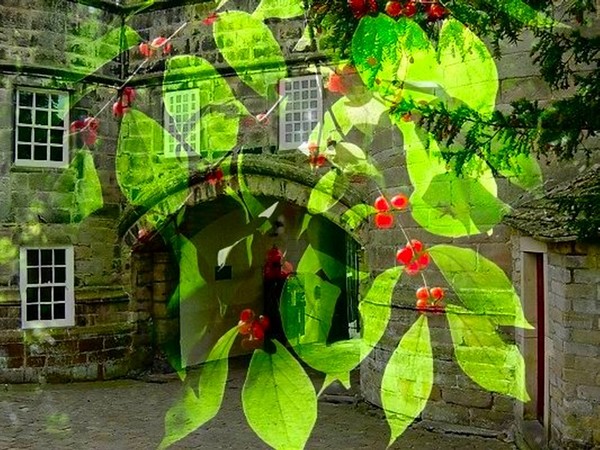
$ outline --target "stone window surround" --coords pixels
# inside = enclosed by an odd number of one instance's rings
[[[289,150],[296,149],[308,140],[308,138],[319,121],[321,121],[323,114],[323,98],[322,81],[320,75],[305,75],[281,79],[279,85],[279,92],[287,97],[281,103],[281,108],[279,116],[279,149],[284,150]],[[295,102],[299,103],[300,107],[294,112],[287,112],[288,106]],[[307,98],[303,98],[295,99],[289,96],[294,94],[299,91],[302,98],[302,93],[307,92]],[[308,123],[301,115],[308,114],[313,111],[315,112],[316,117],[308,117]],[[293,85],[289,87],[289,84],[298,82],[300,85],[300,89],[296,90]],[[300,119],[296,120],[293,116],[289,121],[288,119],[291,114],[300,114]],[[301,102],[309,103],[309,110],[305,111]],[[307,89],[302,86],[302,81],[308,81]],[[311,86],[310,80],[316,80],[316,85]],[[294,127],[300,125],[301,130],[289,129]],[[311,107],[310,102],[316,101],[316,106]],[[302,135],[299,140],[294,137],[298,134]],[[294,136],[290,139],[287,139],[286,134]],[[311,96],[311,92],[316,92],[316,96]]]
[[[21,329],[58,327],[67,327],[75,325],[74,278],[74,251],[73,246],[60,246],[36,247],[22,246],[20,249],[20,271],[19,286],[21,302]],[[65,310],[64,311],[64,318],[60,319],[34,320],[26,320],[27,308],[27,288],[34,287],[46,287],[53,288],[59,286],[65,288],[64,297]],[[33,250],[53,250],[53,261],[48,265],[43,265],[40,258],[37,265],[28,266],[28,251]],[[28,268],[33,267],[46,268],[51,270],[53,281],[41,282],[41,270],[38,276],[38,283],[30,283],[28,277]],[[55,264],[54,253],[57,250],[64,250],[64,265],[65,273],[64,282],[54,282],[57,266],[62,268],[63,264]],[[54,295],[54,289],[51,294]],[[54,306],[53,302],[49,303]],[[38,304],[40,304],[38,296]]]
[[[68,166],[68,148],[69,136],[68,132],[69,114],[69,93],[63,90],[37,88],[25,86],[18,86],[15,91],[14,114],[14,162],[15,166],[26,167],[51,168],[64,168]],[[52,112],[61,110],[53,109],[49,98],[48,106],[43,108],[48,115],[48,123],[44,125],[35,123],[35,114],[38,109],[34,102],[33,98],[37,99],[39,94],[50,96],[55,95],[66,99],[67,104],[62,108],[65,112],[61,125],[51,125],[51,116]],[[31,159],[23,158],[19,158],[19,144],[26,144],[27,142],[19,140],[19,130],[25,128],[29,128],[31,132],[29,143],[28,142],[31,151]],[[31,123],[31,127],[24,123],[20,125],[20,112],[29,108],[32,112]],[[26,92],[33,94],[31,107],[21,104],[21,95]],[[35,143],[35,130],[41,130],[46,131],[46,142]],[[53,131],[58,131],[62,132],[62,139],[60,144],[56,143],[53,144],[49,134]],[[35,159],[35,147],[44,147],[46,156],[45,159]],[[51,152],[52,148],[61,150],[61,160],[52,160]]]

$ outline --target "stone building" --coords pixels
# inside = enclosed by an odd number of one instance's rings
[[[343,339],[355,334],[359,285],[363,295],[369,284],[358,275],[364,271],[370,280],[393,264],[398,243],[406,240],[399,229],[376,229],[370,221],[358,226],[345,219],[350,208],[360,202],[370,205],[380,192],[374,181],[363,174],[352,175],[335,205],[306,222],[306,212],[322,212],[309,199],[328,166],[314,169],[296,148],[315,136],[314,124],[324,116],[331,129],[341,128],[348,140],[368,149],[369,160],[380,170],[386,195],[412,191],[403,156],[397,157],[404,140],[385,115],[368,109],[346,123],[332,123],[331,114],[339,105],[337,93],[326,91],[313,68],[327,66],[328,60],[303,39],[303,20],[239,13],[249,28],[256,27],[257,43],[267,29],[284,55],[284,66],[276,59],[264,64],[273,47],[255,45],[247,48],[234,31],[229,44],[214,41],[210,16],[217,2],[154,1],[147,4],[101,0],[4,0],[0,6],[0,140],[3,150],[0,156],[0,381],[7,383],[112,379],[158,370],[165,361],[179,370],[201,363],[216,340],[236,323],[243,308],[263,309],[262,269],[267,252],[275,245],[286,251],[286,259],[297,266],[309,244],[352,270],[327,275],[329,285],[341,292],[341,306],[331,307],[332,329],[325,338]],[[536,233],[512,220],[485,233],[453,239],[427,233],[416,221],[403,215],[405,233],[430,245],[450,242],[472,248],[497,264],[520,287],[526,315],[537,331],[503,330],[506,341],[516,340],[525,356],[531,402],[525,404],[482,388],[465,375],[454,358],[452,340],[444,314],[429,317],[435,360],[434,387],[418,426],[510,438],[515,432],[531,443],[539,437],[551,448],[592,448],[600,444],[597,426],[600,400],[597,360],[600,352],[597,246]],[[383,338],[361,365],[361,392],[368,401],[380,406],[381,377],[397,343],[419,315],[414,306],[414,292],[421,281],[407,277],[394,289],[392,316]],[[499,62],[500,92],[496,103],[501,107],[520,97],[551,98],[529,60],[527,44],[506,48],[507,58]],[[68,133],[71,122],[86,115],[98,116],[98,136],[91,145],[82,145],[83,134]],[[123,84],[136,88],[135,110],[115,119],[110,111]],[[147,62],[138,52],[138,43],[173,34],[171,55],[158,50]],[[498,180],[498,190],[509,204],[521,192],[505,180]],[[257,2],[230,0],[224,9],[253,12]],[[181,126],[195,113],[216,118],[195,128]],[[234,150],[236,159],[223,165],[224,180],[215,179],[219,161]],[[248,223],[239,199],[249,210],[256,200],[255,220]],[[288,93],[291,100],[280,105],[274,85]],[[227,45],[238,50],[224,59],[222,48]],[[278,203],[264,221],[257,214]],[[520,238],[511,226],[536,239]],[[225,262],[218,251],[231,246]],[[246,353],[237,342],[232,354]],[[218,104],[223,95],[232,97],[226,105]],[[214,109],[202,110],[204,100]],[[185,137],[182,145],[173,136]],[[442,283],[439,273],[432,280]]]

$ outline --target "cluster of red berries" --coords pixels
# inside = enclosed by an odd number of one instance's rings
[[[119,96],[119,99],[113,104],[112,109],[113,115],[116,117],[123,117],[126,112],[128,112],[134,101],[136,97],[136,92],[134,88],[128,86],[123,89]]]
[[[205,181],[210,184],[214,186],[218,184],[223,180],[224,176],[223,170],[219,167],[216,168],[212,170],[211,170],[205,175],[204,180]]]
[[[432,22],[441,20],[448,16],[448,10],[437,0],[409,0],[407,1],[391,0],[386,3],[384,11],[389,16],[393,18],[408,17],[412,17],[421,11],[427,21]],[[355,18],[359,19],[369,14],[374,14],[378,12],[377,0],[348,0],[348,5]]]
[[[309,155],[309,163],[312,169],[315,169],[323,166],[327,160],[325,155],[319,151],[319,146],[315,143],[311,143],[308,145]]]
[[[97,139],[97,135],[99,126],[98,120],[93,117],[89,116],[78,119],[74,121],[70,125],[70,133],[72,134],[79,133],[84,144],[88,146],[94,145]]]
[[[416,299],[417,297],[416,308],[419,310],[427,310],[442,311],[443,309],[442,299],[443,299],[445,294],[444,290],[440,287],[434,287],[429,289],[425,286],[419,288],[416,292]]]
[[[337,93],[341,95],[345,95],[349,92],[353,85],[353,81],[351,77],[356,74],[356,69],[350,65],[345,65],[341,70],[337,70],[329,76],[325,86],[329,91],[333,93]]]
[[[412,239],[405,247],[398,250],[396,256],[396,261],[400,264],[404,265],[405,271],[408,275],[415,275],[427,268],[430,262],[430,255],[424,250],[424,246],[422,242],[416,239]]]
[[[251,349],[255,349],[261,347],[264,341],[265,333],[268,329],[270,325],[270,322],[267,316],[261,315],[257,317],[252,309],[244,309],[240,315],[240,319],[237,326],[239,333],[244,336],[241,343],[243,348],[248,350]]]
[[[160,36],[155,38],[149,42],[144,42],[139,45],[138,49],[140,54],[145,58],[150,58],[157,54],[162,48],[162,55],[165,56],[171,53],[172,49],[171,43],[164,36]]]
[[[403,210],[407,208],[409,203],[408,197],[404,194],[401,193],[391,198],[390,202],[382,195],[377,198],[374,202],[374,208],[378,211],[375,216],[375,224],[378,229],[388,229],[392,227],[394,222],[394,215],[390,212],[391,207],[397,210]]]

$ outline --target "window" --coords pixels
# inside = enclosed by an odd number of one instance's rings
[[[15,164],[21,166],[44,167],[65,167],[68,162],[68,135],[67,131],[68,115],[68,94],[64,92],[54,91],[47,92],[35,90],[19,89],[16,94]]]
[[[56,247],[54,248],[21,248],[20,259],[20,286],[22,310],[22,328],[48,327],[59,326],[74,326],[73,266],[73,247]]]
[[[187,89],[189,90],[169,91],[165,92],[164,96],[165,108],[164,118],[165,128],[169,134],[165,134],[164,147],[164,155],[168,157],[173,157],[177,156],[182,152],[188,155],[196,155],[195,149],[200,149],[201,128],[200,125],[200,93],[199,89]]]
[[[287,97],[282,103],[282,110],[280,114],[279,127],[279,145],[280,149],[294,149],[299,147],[302,143],[307,142],[312,131],[318,124],[322,116],[322,93],[320,87],[321,83],[316,75],[311,75],[280,80],[280,92]]]

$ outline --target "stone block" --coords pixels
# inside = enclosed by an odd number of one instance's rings
[[[479,408],[490,408],[492,405],[492,396],[490,392],[478,390],[444,388],[442,391],[442,399],[447,403]]]
[[[573,269],[573,281],[576,283],[581,283],[585,284],[587,283],[596,284],[600,283],[600,275],[597,271],[586,269]]]
[[[458,405],[449,404],[441,402],[429,402],[422,414],[422,418],[439,422],[442,422],[454,424],[462,424],[469,423],[469,411],[466,407]]]
[[[596,404],[600,404],[600,386],[577,386],[577,393],[579,398],[585,400],[592,402]]]
[[[595,357],[600,355],[600,345],[596,345],[584,344],[572,342],[564,341],[563,346],[564,352],[568,354],[577,355],[587,357]]]

